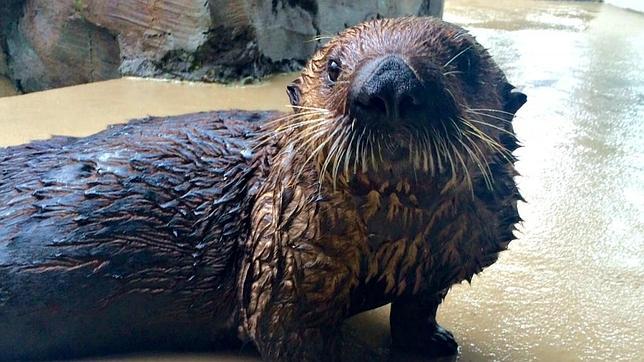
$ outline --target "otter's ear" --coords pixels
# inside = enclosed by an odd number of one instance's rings
[[[300,105],[301,95],[301,90],[300,86],[301,82],[300,78],[296,78],[292,83],[287,86],[287,92],[291,106],[298,106]]]
[[[515,87],[508,83],[505,87],[505,96],[504,111],[515,114],[527,101],[527,95],[515,89]]]

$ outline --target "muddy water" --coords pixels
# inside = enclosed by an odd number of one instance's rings
[[[263,84],[243,87],[137,79],[129,78],[108,81],[0,99],[0,146],[26,142],[30,140],[46,138],[52,135],[65,135],[82,136],[97,132],[105,128],[107,124],[124,122],[129,119],[143,117],[150,115],[174,115],[186,113],[230,108],[249,109],[278,109],[285,110],[288,103],[285,91],[286,86],[296,75],[278,76]]]
[[[519,150],[520,187],[528,203],[520,206],[524,221],[517,239],[497,263],[467,284],[454,287],[439,312],[439,321],[454,332],[462,347],[459,358],[466,361],[503,360],[515,361],[644,360],[644,65],[644,16],[607,5],[572,2],[449,0],[444,18],[467,26],[491,52],[512,81],[529,95],[529,102],[519,113],[515,127],[525,147]],[[283,76],[259,86],[240,88],[125,79],[23,96],[0,99],[0,144],[7,145],[55,134],[85,135],[99,130],[107,124],[150,114],[163,115],[233,107],[257,109],[279,108],[287,103],[283,90],[291,76]],[[350,325],[363,342],[379,350],[386,350],[388,334],[387,307],[356,317]],[[239,360],[234,353],[205,356],[166,356],[164,360]],[[253,355],[244,354],[243,359],[253,359]],[[141,360],[158,360],[157,356]]]

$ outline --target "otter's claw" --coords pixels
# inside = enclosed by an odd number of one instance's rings
[[[458,345],[452,333],[437,324],[436,323],[435,328],[420,332],[420,331],[412,336],[408,334],[407,338],[395,340],[394,343],[394,348],[405,351],[409,351],[412,350],[422,354],[426,357],[443,357],[456,355],[458,351]]]
[[[439,325],[436,325],[436,329],[433,334],[429,338],[427,345],[423,349],[432,356],[448,356],[455,355],[458,351],[458,345],[452,333]]]

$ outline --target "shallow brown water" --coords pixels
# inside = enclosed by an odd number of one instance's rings
[[[490,51],[513,83],[529,95],[529,102],[519,113],[515,127],[525,147],[519,150],[520,187],[528,202],[519,208],[525,221],[516,240],[498,262],[468,284],[454,287],[439,312],[439,320],[454,333],[462,347],[459,358],[465,361],[504,360],[515,361],[644,360],[644,65],[644,16],[605,5],[574,2],[448,0],[444,18],[467,26]],[[22,96],[0,99],[0,145],[14,144],[54,134],[85,135],[102,129],[106,124],[151,114],[164,115],[225,108],[271,109],[283,107],[287,102],[283,88],[293,76],[283,76],[263,85],[241,88],[125,79]],[[351,325],[366,343],[380,349],[387,349],[388,309],[382,308],[355,318]],[[239,360],[234,353],[203,356],[167,356],[164,360]]]
[[[286,86],[296,75],[280,75],[263,84],[241,87],[181,82],[176,82],[127,78],[53,90],[6,98],[0,98],[0,146],[23,143],[30,140],[46,138],[52,135],[65,135],[82,136],[97,132],[105,128],[108,124],[125,122],[130,119],[151,115],[162,116],[230,108],[249,109],[278,109],[285,110],[288,103],[285,91]]]

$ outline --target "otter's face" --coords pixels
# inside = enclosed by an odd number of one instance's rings
[[[525,95],[511,92],[512,88],[484,49],[462,28],[431,18],[403,18],[370,21],[344,31],[316,53],[298,79],[288,87],[289,98],[298,117],[291,119],[288,127],[302,135],[302,141],[321,156],[324,171],[328,165],[353,171],[383,168],[394,163],[413,169],[432,173],[449,169],[454,175],[456,160],[474,159],[480,166],[480,171],[485,172],[483,164],[493,152],[511,153],[512,149],[503,143],[501,135],[513,135],[510,123],[514,113],[525,101]],[[468,168],[467,161],[460,161],[462,168]]]

